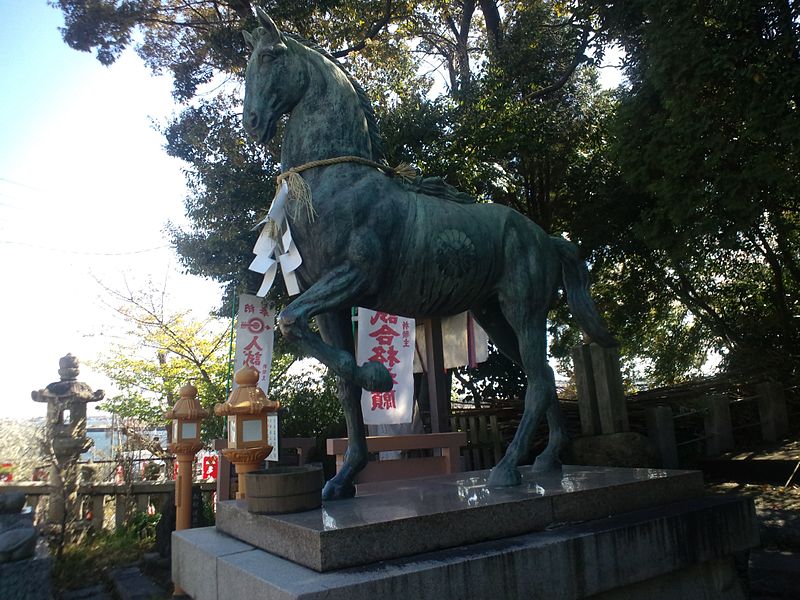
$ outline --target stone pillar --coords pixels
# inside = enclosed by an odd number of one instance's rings
[[[79,360],[69,353],[59,360],[60,381],[49,384],[44,389],[31,392],[33,401],[47,403],[47,419],[45,431],[45,451],[49,454],[51,462],[50,484],[51,490],[48,514],[48,527],[52,533],[68,537],[78,521],[82,519],[78,495],[79,475],[77,464],[79,457],[91,447],[93,442],[86,434],[86,404],[104,399],[103,390],[92,391],[89,386],[76,380],[79,374]]]
[[[732,450],[734,446],[731,412],[729,399],[723,395],[715,395],[704,400],[707,411],[704,417],[704,427],[707,438],[706,445],[706,456],[717,456],[728,450]]]
[[[646,409],[646,420],[648,436],[651,441],[658,451],[661,461],[663,467],[669,469],[674,468],[678,468],[679,464],[673,417],[671,408],[667,406],[655,406]]]
[[[619,348],[606,348],[593,343],[590,347],[592,369],[595,387],[601,432],[605,434],[625,432],[629,431],[629,424],[626,404],[619,361]]]
[[[589,344],[582,344],[572,348],[572,354],[582,435],[588,436],[600,435],[601,431],[600,418],[597,403],[597,397]]]
[[[788,434],[788,416],[783,386],[779,382],[769,381],[757,385],[758,403],[762,433],[764,441],[778,441]]]

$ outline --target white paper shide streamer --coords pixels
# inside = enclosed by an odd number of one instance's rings
[[[283,181],[273,200],[267,215],[264,219],[257,224],[263,227],[252,252],[257,255],[248,268],[265,276],[256,296],[262,297],[266,295],[272,286],[279,265],[288,291],[291,296],[301,293],[295,271],[302,263],[302,258],[292,236],[290,227],[286,215],[288,192],[287,182]]]

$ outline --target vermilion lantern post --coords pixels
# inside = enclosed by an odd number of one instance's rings
[[[197,388],[191,384],[187,384],[179,390],[179,398],[174,407],[166,413],[165,417],[172,420],[172,440],[168,447],[169,451],[175,454],[178,462],[178,474],[176,480],[175,502],[176,506],[176,530],[191,528],[192,466],[195,455],[203,446],[200,434],[202,420],[208,415],[208,411],[202,408],[197,398]]]

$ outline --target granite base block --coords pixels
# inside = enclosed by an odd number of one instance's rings
[[[506,488],[488,488],[488,470],[411,480],[360,485],[355,499],[324,503],[322,509],[286,515],[260,515],[249,512],[244,501],[221,502],[218,508],[216,526],[219,531],[256,547],[320,572],[339,569],[543,530],[555,523],[592,520],[643,508],[701,496],[703,492],[702,474],[696,471],[564,466],[561,472],[534,473],[530,467],[522,467],[523,485]]]
[[[488,598],[568,600],[595,597],[604,600],[691,598],[738,600],[745,597],[732,570],[731,555],[758,545],[758,534],[751,500],[725,497],[707,497],[687,500],[615,516],[559,526],[532,533],[321,573],[235,540],[213,528],[180,531],[174,534],[173,579],[196,600],[239,599],[288,600],[403,600],[475,600]]]

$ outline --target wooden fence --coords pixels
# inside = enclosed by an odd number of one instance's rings
[[[754,393],[743,394],[732,388],[726,392],[718,391],[696,399],[692,402],[682,402],[679,411],[666,402],[644,407],[647,434],[660,455],[663,466],[667,468],[676,468],[688,458],[701,456],[712,457],[752,445],[753,440],[768,442],[777,442],[789,433],[789,412],[787,404],[787,393],[796,391],[795,387],[786,388],[778,381],[763,381],[752,386]]]

